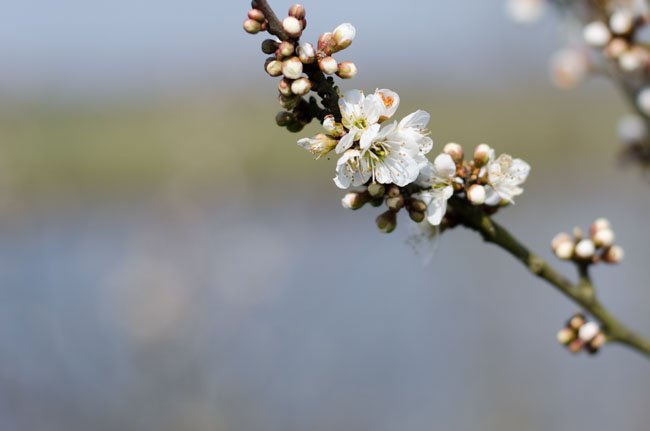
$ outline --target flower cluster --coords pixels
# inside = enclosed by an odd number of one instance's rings
[[[341,24],[332,31],[321,34],[315,47],[310,43],[299,41],[307,25],[305,8],[301,5],[295,4],[289,8],[288,16],[281,21],[280,28],[271,29],[263,11],[255,8],[251,9],[244,24],[245,31],[252,34],[267,30],[274,34],[283,36],[278,39],[267,39],[262,42],[262,52],[273,56],[267,58],[264,65],[265,70],[271,77],[281,77],[278,85],[279,102],[285,110],[277,114],[276,121],[281,127],[285,127],[292,132],[298,132],[315,117],[322,121],[328,111],[319,106],[315,98],[307,100],[303,97],[314,91],[320,96],[323,105],[336,106],[337,93],[330,76],[334,74],[343,79],[350,79],[357,75],[357,66],[349,61],[338,62],[332,55],[350,46],[356,35],[356,29],[349,23]],[[333,90],[333,94],[323,90],[323,85],[326,81]]]
[[[287,17],[279,21],[265,3],[254,0],[243,28],[251,34],[266,30],[280,40],[268,39],[262,43],[262,52],[273,55],[266,60],[265,69],[270,76],[281,77],[278,87],[280,102],[285,110],[276,115],[276,123],[295,133],[316,117],[325,129],[315,136],[298,140],[298,145],[313,154],[316,159],[332,153],[337,155],[334,183],[341,189],[353,189],[341,200],[344,207],[357,209],[368,203],[377,206],[386,205],[389,209],[377,218],[377,224],[383,232],[395,230],[397,213],[405,208],[413,221],[452,227],[454,223],[447,210],[447,201],[454,197],[492,213],[502,206],[512,203],[514,198],[523,192],[522,186],[531,168],[524,161],[505,155],[498,156],[486,143],[478,146],[471,161],[465,161],[462,146],[449,143],[432,163],[426,157],[434,146],[427,127],[431,116],[423,110],[418,110],[397,121],[392,119],[401,103],[397,92],[386,89],[378,89],[368,94],[356,89],[340,95],[331,74],[346,79],[356,75],[357,70],[352,62],[338,63],[332,55],[350,46],[356,35],[356,29],[349,23],[342,24],[332,31],[321,34],[316,47],[308,43],[301,43],[300,38],[306,25],[305,8],[299,4],[291,6]],[[304,98],[313,91],[321,98]]]
[[[624,255],[624,251],[622,247],[614,244],[615,240],[615,235],[608,220],[603,218],[599,218],[591,224],[589,231],[589,236],[585,236],[581,228],[575,228],[572,235],[565,233],[561,233],[555,236],[551,243],[551,247],[554,253],[559,259],[566,260],[571,260],[579,264],[585,264],[589,265],[601,262],[612,264],[620,263],[623,259]]]
[[[571,317],[566,324],[557,334],[557,340],[562,344],[566,346],[570,352],[575,353],[585,350],[591,354],[595,354],[606,343],[607,339],[605,335],[597,323],[592,321],[587,321],[583,314],[578,313]]]
[[[486,144],[479,144],[474,151],[472,161],[465,160],[463,147],[456,143],[448,143],[434,160],[423,165],[415,182],[406,187],[398,187],[394,184],[390,187],[386,188],[373,181],[360,191],[348,193],[343,200],[343,207],[358,209],[368,202],[376,206],[386,203],[389,209],[376,220],[380,230],[387,232],[394,230],[396,223],[396,215],[402,208],[406,208],[412,220],[419,223],[425,221],[433,226],[453,227],[455,224],[453,214],[448,213],[448,202],[453,196],[471,205],[484,208],[486,212],[493,213],[500,207],[513,203],[515,197],[524,192],[521,186],[526,180],[531,167],[522,160],[513,158],[505,153],[497,157],[494,150]]]

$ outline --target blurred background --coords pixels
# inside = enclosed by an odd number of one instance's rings
[[[650,362],[618,346],[607,347],[596,357],[573,357],[555,342],[555,333],[576,308],[550,287],[532,277],[504,253],[462,229],[445,233],[429,266],[409,244],[406,220],[391,236],[377,233],[372,208],[353,213],[340,208],[341,193],[332,182],[334,160],[314,160],[294,142],[319,130],[315,125],[294,136],[274,125],[276,83],[263,72],[264,55],[258,50],[263,36],[248,36],[240,28],[250,5],[245,1],[63,0],[6,2],[0,15],[0,427],[7,431],[146,430],[225,431],[566,430],[646,430],[650,421]],[[650,336],[649,244],[650,184],[638,171],[617,166],[616,123],[627,107],[611,83],[596,78],[571,91],[556,90],[548,79],[548,59],[566,40],[564,24],[549,10],[541,21],[525,27],[507,20],[502,0],[307,2],[309,40],[347,20],[357,26],[357,40],[338,58],[356,61],[360,77],[342,84],[342,89],[388,87],[402,94],[401,117],[420,107],[432,113],[431,134],[438,147],[455,140],[470,149],[481,141],[529,161],[533,168],[524,195],[497,219],[549,260],[548,242],[558,232],[608,216],[628,254],[622,266],[595,268],[594,275],[606,304],[633,327]],[[283,15],[291,2],[273,0],[272,5]],[[556,263],[570,277],[571,265]]]

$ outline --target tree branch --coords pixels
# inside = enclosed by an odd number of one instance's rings
[[[518,260],[533,274],[541,278],[553,286],[599,321],[610,342],[617,342],[627,346],[650,358],[650,341],[629,329],[617,319],[601,304],[596,295],[594,287],[585,268],[580,273],[580,281],[574,284],[559,273],[546,262],[523,245],[504,228],[495,222],[478,208],[469,206],[466,202],[454,197],[449,202],[452,209],[462,225],[478,232],[486,242],[494,244],[509,253]]]

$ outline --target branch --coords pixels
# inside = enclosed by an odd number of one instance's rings
[[[478,208],[469,206],[466,202],[454,197],[448,202],[462,225],[478,232],[486,242],[494,244],[509,253],[518,260],[533,274],[541,278],[556,288],[574,302],[578,304],[599,321],[610,342],[617,342],[627,346],[650,358],[650,340],[638,335],[620,322],[601,304],[596,295],[594,287],[585,268],[580,271],[580,280],[576,285],[560,274],[545,261],[523,245],[504,228],[495,222]]]

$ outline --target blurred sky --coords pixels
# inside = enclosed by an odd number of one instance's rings
[[[185,0],[181,1],[134,0],[93,1],[71,0],[23,0],[4,3],[0,17],[0,95],[13,98],[50,98],[61,101],[83,98],[109,98],[157,94],[191,88],[218,91],[245,89],[260,82],[262,55],[257,49],[263,36],[245,37],[241,26],[250,2],[244,1]],[[414,80],[425,86],[452,86],[470,88],[497,87],[527,82],[546,74],[546,58],[560,40],[554,20],[547,18],[530,28],[513,24],[505,18],[503,0],[399,1],[356,2],[332,0],[311,2],[306,5],[310,24],[306,33],[313,42],[322,33],[345,21],[354,23],[359,32],[353,46],[337,57],[356,61],[360,69],[359,82],[368,85],[393,85]],[[285,14],[290,2],[284,0],[271,2],[279,15]]]

